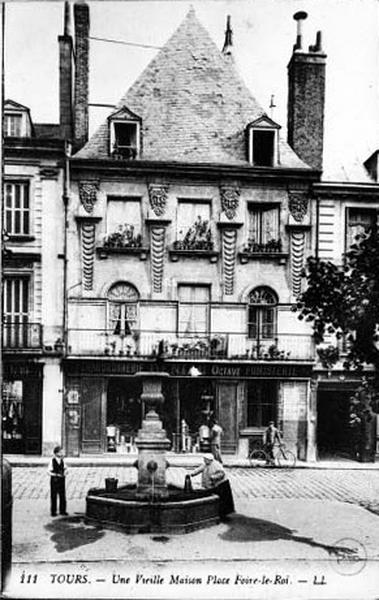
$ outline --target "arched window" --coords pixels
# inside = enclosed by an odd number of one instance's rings
[[[109,329],[115,334],[126,335],[130,335],[137,325],[138,317],[138,308],[139,294],[136,288],[127,282],[118,282],[111,287],[108,293],[109,309]]]
[[[249,296],[248,319],[248,337],[251,339],[262,340],[274,338],[276,327],[277,295],[269,287],[261,286],[254,289]]]

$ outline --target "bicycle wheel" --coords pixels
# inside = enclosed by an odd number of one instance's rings
[[[265,452],[263,450],[257,449],[252,451],[249,455],[249,460],[250,464],[252,467],[265,466],[267,461],[267,457]]]
[[[295,466],[296,462],[296,457],[294,453],[292,451],[284,449],[282,449],[277,452],[276,458],[279,467],[293,468]]]

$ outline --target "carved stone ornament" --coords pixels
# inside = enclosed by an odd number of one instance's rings
[[[237,186],[221,186],[220,189],[221,203],[222,209],[225,213],[228,219],[232,219],[235,217],[237,209],[239,204],[240,190]]]
[[[289,192],[289,210],[295,221],[300,222],[302,221],[307,213],[308,209],[308,201],[307,196],[303,193]]]
[[[97,192],[99,188],[99,180],[90,180],[86,181],[79,181],[79,197],[82,204],[87,213],[92,213],[94,205],[97,200]]]
[[[304,231],[293,231],[291,235],[291,263],[292,285],[293,296],[297,297],[301,291],[302,273],[304,265],[304,260],[305,242],[306,240]]]
[[[236,251],[237,231],[234,229],[224,229],[222,233],[223,266],[224,286],[225,295],[232,295],[234,292],[235,259]]]
[[[161,293],[162,289],[164,262],[165,238],[165,233],[166,229],[164,225],[155,225],[151,227],[151,265],[152,271],[153,291],[157,293]]]
[[[150,204],[154,212],[158,217],[163,215],[166,209],[168,192],[168,186],[161,185],[155,184],[150,184],[148,189],[149,195]]]
[[[82,273],[83,285],[85,290],[92,290],[93,286],[94,265],[95,245],[95,240],[96,224],[92,219],[87,221],[83,221],[81,225],[81,234],[82,256]]]

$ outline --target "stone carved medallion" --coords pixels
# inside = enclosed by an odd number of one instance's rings
[[[240,190],[237,186],[221,186],[220,189],[221,203],[222,209],[225,213],[228,219],[232,219],[235,217],[237,209],[239,204]]]
[[[149,195],[150,204],[154,212],[158,216],[162,216],[166,210],[168,190],[168,186],[155,184],[150,184],[148,189]]]
[[[79,181],[79,197],[82,204],[87,213],[92,213],[94,205],[97,200],[97,192],[99,188],[99,180],[90,180],[86,181]]]
[[[308,209],[308,201],[307,196],[303,193],[289,192],[289,210],[295,221],[300,222],[302,221],[307,213]]]

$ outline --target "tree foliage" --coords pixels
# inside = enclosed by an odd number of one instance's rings
[[[305,274],[307,281],[307,289],[300,295],[297,305],[299,312],[299,318],[311,322],[313,326],[316,343],[322,343],[326,334],[335,334],[337,340],[344,336],[346,341],[346,354],[345,367],[361,370],[365,364],[374,365],[376,378],[379,384],[379,346],[378,342],[379,306],[379,235],[378,228],[374,227],[367,233],[356,236],[355,242],[344,256],[342,265],[336,265],[329,261],[323,261],[315,257],[308,258]],[[328,361],[333,354],[330,350],[328,357]],[[338,359],[337,351],[334,360]]]

